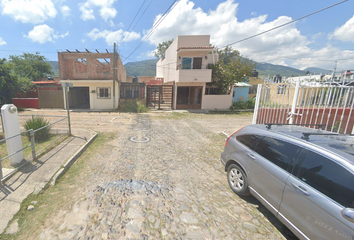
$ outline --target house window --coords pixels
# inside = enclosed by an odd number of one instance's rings
[[[181,69],[202,69],[202,58],[200,57],[191,58],[189,57],[185,57],[183,58],[182,59],[182,65]]]
[[[145,85],[143,84],[122,84],[120,90],[120,98],[123,99],[127,99],[144,98],[145,96]]]
[[[193,58],[182,58],[182,69],[191,69],[192,59]]]
[[[97,88],[97,98],[108,98],[109,100],[110,96],[110,88]]]

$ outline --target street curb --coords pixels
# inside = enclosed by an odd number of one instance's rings
[[[51,186],[54,186],[56,183],[57,179],[61,177],[75,162],[90,145],[97,136],[98,134],[92,130],[90,129],[89,129],[90,131],[94,133],[94,134],[79,150],[63,165],[54,175],[50,183]]]

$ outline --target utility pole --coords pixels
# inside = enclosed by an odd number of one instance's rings
[[[116,65],[116,43],[114,43],[113,56],[113,109],[114,111],[116,107],[114,106],[116,106],[115,101],[115,88],[116,72],[116,68],[117,70]]]

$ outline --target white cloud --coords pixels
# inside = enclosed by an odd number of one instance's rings
[[[7,44],[0,36],[0,47],[2,45],[6,45]]]
[[[29,31],[28,35],[26,35],[24,36],[30,39],[34,42],[43,43],[41,44],[48,42],[54,42],[53,39],[56,39],[63,38],[69,35],[69,31],[64,34],[58,35],[60,34],[55,33],[54,29],[45,24],[41,25],[39,25],[34,27],[33,30]]]
[[[238,5],[234,0],[225,0],[218,5],[216,9],[205,12],[194,4],[191,0],[180,0],[172,10],[156,29],[149,39],[150,44],[156,45],[161,42],[176,38],[179,35],[201,35],[210,34],[212,44],[218,47],[223,47],[227,45],[273,28],[289,22],[294,19],[287,16],[281,16],[271,21],[267,21],[268,15],[253,16],[240,22],[237,17]],[[295,23],[293,23],[280,28],[242,42],[232,45],[233,48],[239,50],[242,55],[258,62],[269,62],[275,64],[303,67],[303,66],[310,67],[314,66],[325,67],[333,66],[333,62],[329,61],[323,61],[323,59],[335,59],[334,55],[322,55],[327,49],[312,49],[316,39],[320,35],[312,37],[302,35]],[[354,40],[354,17],[336,31],[343,39]],[[351,53],[344,53],[340,49],[336,49],[337,53],[354,57]],[[161,15],[155,17],[154,25],[160,19]],[[150,29],[144,31],[145,36],[149,33]],[[308,59],[302,60],[303,58],[310,56]],[[354,64],[353,59],[350,64]]]
[[[69,16],[71,11],[70,7],[66,6],[68,5],[64,5],[60,7],[61,11],[63,16],[65,17]]]
[[[342,41],[350,41],[354,42],[354,14],[353,17],[350,19],[343,25],[335,30],[333,34],[333,37]]]
[[[310,55],[305,56],[295,60],[292,64],[300,69],[304,69],[308,67],[315,66],[319,66],[325,69],[332,70],[335,64],[335,60],[337,60],[337,70],[353,69],[354,57],[354,51],[348,50],[342,50],[333,46],[329,45],[319,50],[312,50]]]
[[[59,34],[61,35],[54,34],[53,37],[55,39],[64,38],[69,35],[69,34],[68,30],[65,34]]]
[[[139,39],[140,38],[140,34],[135,32],[124,32],[123,30],[113,31],[106,30],[100,31],[99,29],[95,28],[92,31],[87,34],[91,39],[95,41],[96,40],[100,38],[101,38],[105,39],[108,45],[112,45],[114,42],[119,43],[123,42],[127,42]]]
[[[1,0],[0,5],[2,9],[2,15],[8,15],[17,21],[24,23],[31,23],[36,24],[41,23],[50,18],[54,18],[56,16],[57,12],[53,3],[51,0]]]
[[[153,50],[151,51],[145,52],[141,54],[136,58],[141,59],[142,59],[155,57],[154,53],[155,55],[155,50]]]
[[[107,22],[108,22],[108,19],[112,19],[116,17],[117,11],[113,6],[114,4],[117,0],[87,0],[86,2],[82,3],[79,4],[79,8],[82,13],[81,18],[85,21],[93,19],[95,19],[94,12],[94,10],[98,8],[100,16]],[[109,22],[111,24],[112,26],[112,22]]]

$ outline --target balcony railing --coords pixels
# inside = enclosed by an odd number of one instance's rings
[[[193,68],[193,67],[189,69],[182,69],[182,64],[178,64],[176,68],[176,70],[194,70],[198,69],[196,70],[200,69],[198,70],[203,69],[212,69],[213,65],[214,64],[202,65],[201,68]]]

